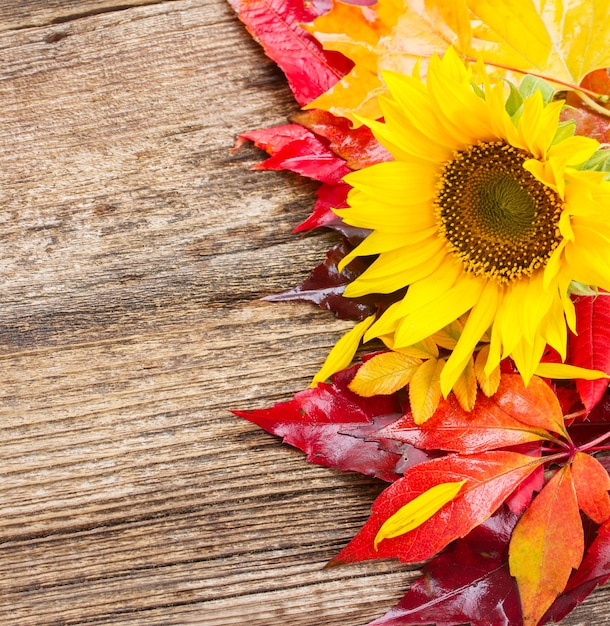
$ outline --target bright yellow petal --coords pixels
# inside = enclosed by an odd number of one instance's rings
[[[390,161],[376,164],[362,170],[352,172],[344,177],[344,181],[353,187],[369,195],[384,198],[387,202],[401,204],[412,202],[419,203],[426,200],[432,200],[435,194],[436,174],[436,167],[421,163],[407,163],[399,161]]]
[[[434,235],[436,231],[436,227],[410,233],[401,232],[387,233],[378,230],[373,232],[341,260],[337,267],[341,271],[355,258],[359,256],[369,256],[390,251],[403,246],[406,244],[411,245],[418,244]]]
[[[562,363],[540,363],[536,369],[535,375],[545,378],[560,379],[569,379],[596,380],[603,378],[610,378],[610,374],[604,372],[600,370],[592,370]]]
[[[420,341],[424,338],[433,334],[472,308],[479,299],[485,285],[485,280],[465,274],[463,274],[454,287],[439,296],[426,305],[406,316],[399,325],[395,335],[396,347],[406,346]]]
[[[526,385],[528,384],[538,367],[546,346],[546,343],[542,337],[538,336],[534,341],[533,345],[522,339],[513,350],[510,355],[514,360],[518,370]]]
[[[498,285],[490,281],[485,286],[478,301],[473,307],[469,315],[463,331],[457,344],[448,360],[441,377],[441,388],[444,398],[448,395],[472,358],[473,352],[483,335],[492,324],[499,306],[501,294]]]
[[[450,482],[438,484],[419,495],[402,507],[382,524],[374,539],[374,549],[376,550],[378,545],[382,540],[399,536],[405,534],[418,527],[430,518],[446,504],[453,501],[467,480],[457,482]]]
[[[335,373],[349,366],[352,361],[364,334],[374,321],[376,315],[371,315],[358,324],[339,339],[328,355],[322,367],[313,378],[309,387],[315,387],[319,382],[323,382]]]
[[[403,273],[392,273],[369,280],[365,279],[363,274],[347,286],[344,294],[348,297],[358,297],[364,295],[376,293],[391,293],[405,287],[405,280],[414,281],[416,285],[420,281],[425,279],[438,268],[443,258],[442,254],[438,254],[434,258],[421,261],[416,265],[411,266]]]

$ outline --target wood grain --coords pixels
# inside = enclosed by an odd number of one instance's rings
[[[281,74],[250,39],[225,0],[117,1],[115,0],[0,2],[0,419],[0,623],[13,625],[142,624],[361,626],[395,604],[415,575],[388,561],[324,570],[323,566],[359,528],[382,485],[374,480],[308,465],[301,454],[227,412],[227,407],[267,406],[304,387],[346,325],[309,306],[261,303],[257,298],[296,284],[321,257],[334,238],[327,233],[295,238],[289,231],[311,210],[315,187],[293,175],[248,171],[261,155],[250,146],[230,152],[237,132],[282,123],[296,107]],[[609,623],[610,588],[596,592],[564,622],[568,625]]]

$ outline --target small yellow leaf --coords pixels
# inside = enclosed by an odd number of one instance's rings
[[[375,356],[368,360],[362,365],[349,385],[349,389],[361,396],[368,397],[381,394],[391,394],[406,386],[422,363],[421,359],[397,352],[387,352]]]
[[[396,349],[403,354],[412,356],[423,359],[438,358],[439,354],[438,347],[432,338],[428,337],[413,345]]]
[[[381,526],[374,539],[374,550],[382,540],[399,536],[407,533],[424,523],[446,504],[455,498],[467,480],[456,482],[441,483],[429,489],[412,500],[387,519]]]
[[[600,370],[593,370],[562,363],[540,363],[535,371],[535,375],[545,378],[564,379],[572,379],[595,380],[602,378],[610,378],[610,375]]]
[[[409,388],[409,396],[412,413],[415,423],[419,425],[423,423],[432,416],[438,406],[441,397],[440,376],[445,363],[445,359],[430,359],[422,364],[417,370],[411,380]]]
[[[489,355],[490,348],[487,344],[478,352],[475,359],[474,368],[475,374],[480,387],[484,394],[488,397],[490,397],[494,395],[498,389],[501,379],[501,371],[500,366],[497,366],[488,377],[485,373],[485,368]]]
[[[457,344],[463,330],[463,324],[458,320],[456,320],[436,333],[433,334],[431,338],[437,345],[448,350],[453,350]]]
[[[439,354],[438,347],[431,337],[428,337],[421,341],[413,345],[399,348],[395,348],[394,343],[394,337],[393,332],[389,334],[379,336],[379,339],[391,350],[410,356],[422,359],[434,358],[438,358]]]
[[[474,361],[471,357],[464,370],[457,380],[453,387],[453,391],[462,409],[468,412],[472,411],[475,405],[477,393],[477,381],[474,369]]]
[[[318,383],[326,380],[333,374],[349,366],[356,352],[365,333],[372,324],[375,318],[375,314],[367,318],[358,324],[339,339],[328,355],[322,367],[314,377],[308,387],[315,387]]]

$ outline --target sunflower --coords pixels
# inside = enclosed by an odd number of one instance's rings
[[[483,337],[490,341],[485,373],[493,372],[503,358],[511,356],[526,384],[535,372],[548,343],[565,359],[568,327],[575,331],[575,311],[569,295],[572,281],[610,290],[610,185],[603,172],[579,169],[600,146],[594,139],[575,135],[558,121],[563,101],[546,102],[540,89],[525,98],[512,116],[508,114],[506,84],[479,78],[481,85],[473,84],[473,72],[450,47],[443,57],[431,58],[426,79],[385,72],[388,95],[381,98],[383,121],[362,120],[395,159],[354,172],[344,178],[352,187],[346,209],[335,211],[348,224],[373,231],[345,260],[344,265],[356,256],[379,255],[369,268],[346,288],[346,297],[393,292],[408,287],[405,296],[390,306],[363,332],[365,340],[390,337],[394,349],[406,348],[431,336],[459,318],[466,320],[461,334],[441,374],[441,389],[445,397],[459,378]]]

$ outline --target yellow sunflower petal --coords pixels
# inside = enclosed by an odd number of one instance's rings
[[[484,288],[477,303],[473,306],[458,342],[447,362],[441,376],[441,390],[444,397],[448,395],[464,371],[471,359],[475,348],[483,335],[491,325],[497,312],[500,298],[500,291],[495,283],[489,282]]]
[[[323,382],[335,373],[349,366],[352,361],[364,334],[373,322],[375,318],[373,314],[358,324],[339,339],[328,355],[322,367],[313,378],[309,387],[315,387],[319,382]]]
[[[600,370],[593,370],[579,367],[563,363],[540,363],[536,369],[535,375],[545,378],[560,379],[570,379],[597,380],[603,378],[610,378],[610,374],[604,372]]]
[[[526,385],[528,384],[538,367],[546,346],[544,339],[539,336],[535,338],[533,346],[524,340],[521,340],[514,349],[511,355]]]
[[[455,286],[426,305],[406,316],[398,326],[395,336],[396,347],[405,346],[419,342],[424,338],[433,334],[473,307],[479,299],[485,285],[484,281],[472,276],[463,275]]]
[[[501,82],[480,75],[480,66],[473,72],[451,48],[442,58],[430,58],[426,83],[415,73],[411,78],[392,71],[384,74],[388,90],[380,102],[386,117],[378,121],[362,120],[394,157],[394,162],[376,165],[348,175],[345,180],[354,187],[348,197],[349,208],[335,211],[347,224],[373,230],[369,238],[345,258],[344,265],[357,256],[379,255],[366,271],[346,288],[347,297],[407,290],[403,299],[386,308],[364,334],[364,339],[383,336],[397,351],[425,340],[468,314],[442,375],[442,390],[445,395],[461,377],[480,341],[489,340],[488,355],[475,361],[475,372],[480,378],[495,376],[501,358],[512,357],[526,382],[533,376],[547,343],[565,356],[568,328],[575,330],[575,311],[568,292],[572,280],[610,291],[610,183],[603,172],[574,169],[600,147],[596,141],[576,136],[563,139],[557,128],[562,102],[546,103],[540,91],[526,98],[513,121],[505,107],[508,90]],[[472,87],[473,76],[482,82],[482,88]]]

